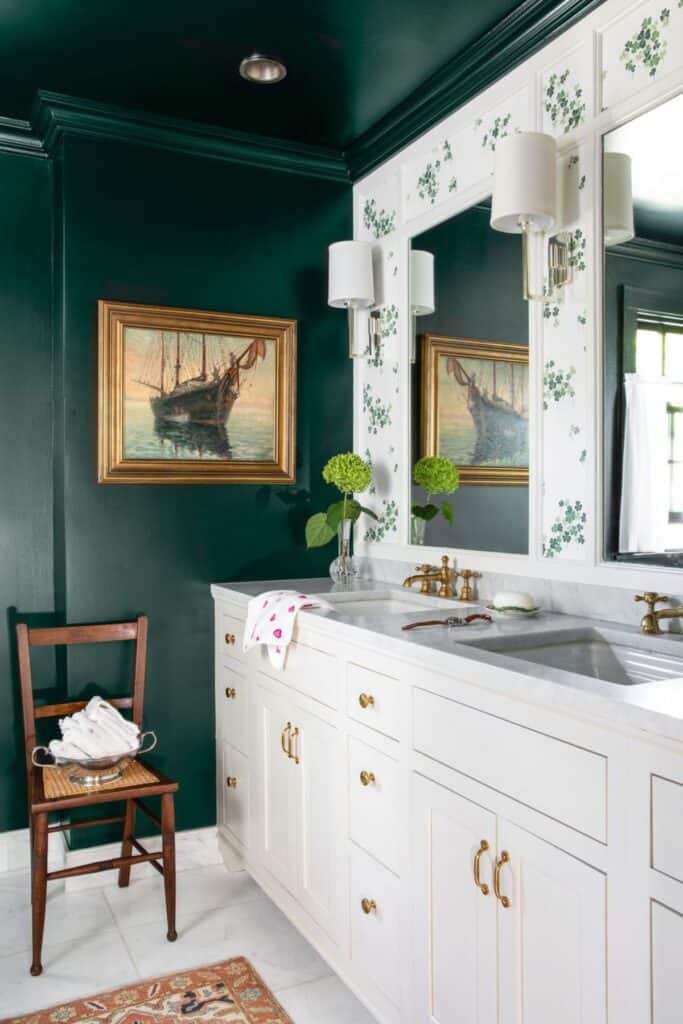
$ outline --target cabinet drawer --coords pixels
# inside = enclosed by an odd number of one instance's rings
[[[350,838],[397,874],[399,870],[399,777],[398,764],[391,758],[358,740],[350,739],[348,755],[349,826]]]
[[[393,677],[379,673],[354,663],[349,663],[347,667],[347,714],[353,719],[392,738],[398,738],[400,715],[400,685],[398,680]]]
[[[222,744],[222,778],[218,780],[223,792],[222,808],[223,814],[222,824],[244,846],[248,846],[248,817],[249,807],[248,762],[245,756],[227,743]]]
[[[322,641],[320,648],[300,639],[291,640],[287,650],[284,668],[280,670],[273,668],[270,663],[267,652],[264,648],[257,648],[258,664],[261,671],[335,710],[339,705],[339,695],[340,661],[335,653],[325,650]],[[313,644],[317,642],[312,637]]]
[[[399,881],[390,872],[357,848],[351,847],[350,887],[351,959],[357,970],[364,973],[396,1006],[400,1005],[400,981],[401,977],[399,948]],[[365,900],[375,904],[367,907],[368,913],[362,908]]]
[[[242,665],[236,666],[226,659],[226,663],[222,666],[217,691],[217,705],[216,714],[219,736],[244,753],[247,754],[247,679]]]
[[[606,842],[607,758],[598,754],[421,689],[414,689],[413,694],[414,718],[413,742],[415,749],[601,842]]]
[[[219,630],[216,640],[217,649],[223,657],[227,657],[242,662],[246,659],[243,650],[244,620],[222,609],[219,620]]]
[[[651,815],[652,843],[651,862],[653,868],[683,883],[683,785],[653,774],[651,780]]]

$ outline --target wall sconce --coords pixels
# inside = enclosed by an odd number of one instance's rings
[[[370,348],[367,342],[356,337],[354,318],[355,310],[367,310],[375,304],[375,297],[372,250],[372,243],[359,241],[341,241],[329,245],[328,305],[335,308],[347,308],[348,317],[349,353],[350,358],[361,358],[377,350],[381,334],[379,323],[380,316],[379,311],[373,311],[369,319]]]
[[[628,242],[635,237],[632,185],[632,166],[631,157],[627,154],[607,151],[604,155],[603,170],[603,206],[604,240],[605,248]]]
[[[570,272],[567,243],[559,233],[548,240],[547,279],[542,291],[534,293],[531,286],[529,235],[536,234],[547,237],[556,224],[557,192],[556,141],[551,135],[534,132],[520,132],[501,141],[496,148],[495,157],[494,184],[490,224],[493,229],[508,233],[522,233],[523,295],[525,300],[546,301],[570,280]]]
[[[411,364],[416,362],[416,317],[434,313],[435,309],[434,282],[434,254],[427,251],[417,250],[410,250],[410,271],[409,284],[411,317],[410,358]]]

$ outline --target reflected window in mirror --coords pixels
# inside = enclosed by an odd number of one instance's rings
[[[604,339],[604,484],[605,556],[609,560],[683,567],[683,407],[683,139],[680,129],[683,119],[683,96],[678,96],[608,133],[603,139]]]
[[[411,508],[432,504],[431,517],[421,525],[413,515],[412,541],[438,547],[522,554],[529,553],[528,444],[529,418],[528,383],[528,304],[523,300],[520,282],[520,237],[495,231],[490,226],[490,201],[484,201],[412,239],[412,250],[433,254],[434,280],[432,312],[415,316],[416,358],[412,375],[412,465],[425,456],[446,456],[458,468],[460,483],[455,493],[431,494],[413,482]],[[453,521],[441,510],[444,500],[453,510]]]

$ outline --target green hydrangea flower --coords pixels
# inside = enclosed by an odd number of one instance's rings
[[[363,460],[359,455],[352,453],[343,453],[331,457],[324,467],[322,473],[323,478],[326,482],[335,486],[344,494],[361,493],[369,489],[372,479],[372,471],[370,465]]]
[[[429,456],[421,459],[414,465],[413,478],[416,485],[424,489],[428,495],[443,494],[451,494],[459,487],[459,474],[457,468],[448,458],[441,456]]]

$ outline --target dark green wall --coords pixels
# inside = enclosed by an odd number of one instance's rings
[[[151,622],[145,722],[160,735],[155,763],[182,782],[177,804],[178,828],[200,827],[215,822],[212,601],[209,592],[210,581],[325,574],[332,549],[305,551],[302,524],[310,510],[330,500],[319,471],[330,453],[351,447],[352,374],[345,348],[345,318],[326,306],[326,245],[351,233],[351,192],[347,186],[114,143],[73,138],[65,140],[56,171],[57,268],[55,466],[55,546],[54,570],[56,602],[68,621],[105,621],[147,612]],[[299,325],[297,482],[295,486],[104,486],[96,484],[96,303],[99,298],[297,318]],[[114,692],[126,655],[114,645],[96,649],[76,648],[69,652],[67,685],[70,695],[82,694],[92,683]],[[19,601],[10,585],[7,599],[28,611],[42,610],[48,596],[40,592]],[[24,819],[18,804],[0,827],[19,827]],[[12,530],[30,502],[28,494],[10,517]],[[39,444],[39,425],[26,443],[32,457]],[[50,475],[49,458],[36,474],[41,486]]]
[[[528,345],[528,307],[521,295],[521,250],[519,237],[494,231],[489,227],[490,209],[483,205],[471,208],[413,239],[412,247],[435,253],[435,314],[417,319],[417,332]],[[451,497],[457,518],[452,528],[440,515],[428,524],[426,534],[427,544],[476,550],[524,553],[528,552],[528,487],[469,486],[463,486]],[[419,413],[420,373],[419,356],[413,377],[413,438],[414,460],[419,457]],[[424,493],[415,488],[413,500],[423,504]]]
[[[9,608],[16,606],[29,610],[50,611],[53,603],[52,546],[52,342],[50,328],[51,281],[51,168],[49,162],[31,157],[0,155],[0,318],[0,499],[0,599],[6,622],[0,630],[0,831],[23,824],[26,815],[22,735]]]

